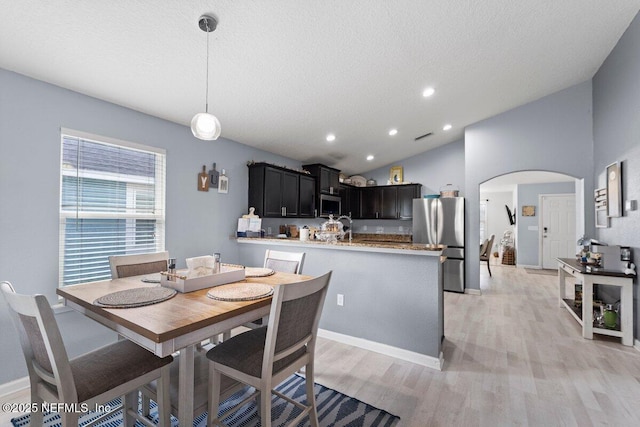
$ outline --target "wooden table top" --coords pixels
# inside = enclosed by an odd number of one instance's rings
[[[143,276],[125,278],[67,286],[56,289],[58,295],[117,324],[125,327],[157,343],[164,342],[233,317],[270,304],[271,297],[250,301],[229,302],[215,300],[206,296],[209,288],[187,293],[179,293],[171,299],[158,303],[141,307],[116,309],[100,307],[93,304],[96,299],[110,293],[133,288],[158,286],[159,285],[140,281]],[[288,284],[311,279],[309,276],[277,272],[267,277],[248,278],[234,284],[251,283],[262,283],[270,285]]]

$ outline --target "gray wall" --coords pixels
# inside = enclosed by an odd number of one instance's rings
[[[595,148],[594,178],[599,187],[605,185],[604,172],[607,165],[618,161],[622,162],[623,190],[623,200],[640,200],[640,57],[638,49],[640,45],[640,16],[638,14],[593,79],[593,105],[594,113],[593,128]],[[632,247],[634,252],[634,263],[639,265],[640,243],[640,210],[625,212],[621,218],[611,218],[610,228],[597,229],[596,237],[604,242]],[[636,340],[640,335],[640,316],[638,290],[634,285]]]
[[[516,225],[517,229],[516,254],[516,264],[524,266],[537,266],[540,264],[539,255],[539,246],[540,242],[538,229],[540,212],[539,199],[539,195],[544,194],[575,194],[575,184],[572,182],[561,182],[559,183],[531,184],[522,184],[517,186],[517,195],[518,203],[516,207]],[[535,216],[522,216],[522,207],[527,205],[536,207]],[[529,230],[529,226],[535,226],[537,230]]]
[[[465,131],[465,194],[469,207],[478,206],[480,184],[494,177],[515,171],[538,170],[564,173],[577,178],[584,178],[586,194],[593,194],[593,142],[592,137],[591,82],[587,81],[467,127]],[[467,259],[478,259],[479,221],[478,209],[467,209],[466,226]],[[467,262],[466,266],[467,288],[479,289],[479,263]],[[592,206],[585,209],[587,233],[594,234]]]
[[[166,249],[179,260],[178,266],[184,266],[185,257],[221,252],[226,261],[238,262],[237,244],[228,237],[235,232],[238,217],[247,210],[247,160],[266,161],[293,167],[301,166],[297,162],[224,139],[206,142],[194,139],[189,128],[0,69],[0,199],[4,208],[0,219],[0,280],[10,280],[18,292],[29,294],[40,293],[46,295],[51,303],[55,303],[59,271],[58,248],[59,240],[60,128],[65,127],[95,134],[163,148],[167,150]],[[80,315],[68,312],[59,315],[62,333],[71,355],[82,353],[113,338],[113,334]],[[4,361],[0,374],[0,384],[27,375],[26,369],[20,353],[18,340],[9,319],[4,300],[0,297],[0,360]],[[229,194],[196,191],[196,177],[203,164],[214,162],[229,175]]]

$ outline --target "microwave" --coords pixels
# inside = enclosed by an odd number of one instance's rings
[[[340,215],[341,209],[341,197],[333,195],[321,194],[320,197],[320,204],[319,209],[320,217],[327,217],[332,214],[336,217]]]

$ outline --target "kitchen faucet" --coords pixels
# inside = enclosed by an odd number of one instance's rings
[[[343,219],[348,219],[349,221],[349,227],[348,231],[349,235],[349,244],[353,243],[352,242],[352,220],[350,216],[346,215],[341,215],[335,220],[339,221]]]

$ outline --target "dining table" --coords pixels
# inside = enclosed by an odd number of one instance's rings
[[[178,417],[180,426],[193,426],[194,413],[194,361],[195,353],[202,342],[244,324],[267,316],[270,310],[271,296],[247,301],[222,301],[210,298],[207,294],[211,287],[185,293],[178,293],[169,299],[153,304],[130,308],[110,308],[93,303],[98,299],[112,293],[136,288],[161,286],[156,283],[146,283],[144,275],[123,278],[65,286],[57,289],[57,294],[64,299],[64,304],[107,327],[160,357],[164,357],[179,352]],[[311,276],[278,272],[264,277],[247,277],[243,280],[225,286],[242,286],[247,283],[258,283],[272,286],[289,284],[311,279]]]

